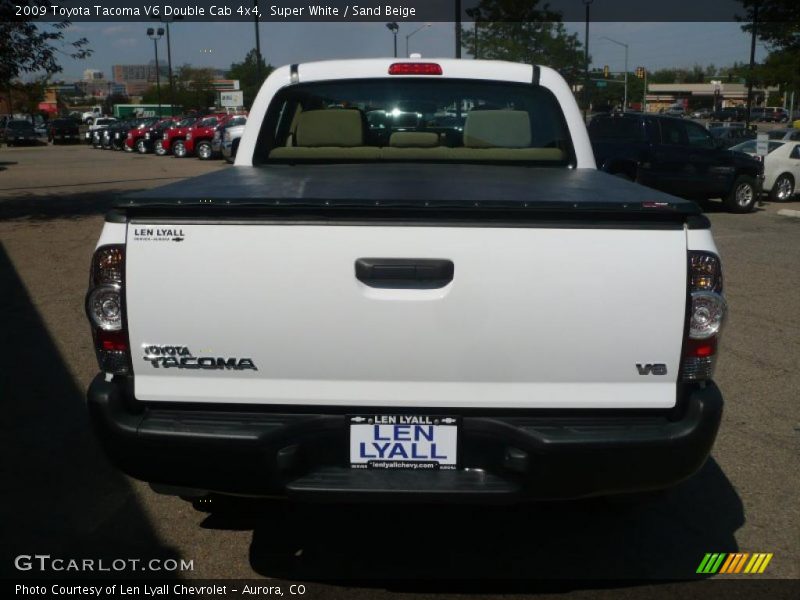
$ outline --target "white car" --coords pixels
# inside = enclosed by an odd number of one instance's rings
[[[797,184],[800,179],[800,142],[769,140],[768,153],[764,160],[764,177],[763,189],[770,194],[770,198],[774,201],[787,201],[797,192]],[[732,151],[744,152],[751,155],[756,156],[756,141],[752,140],[733,147]]]
[[[785,129],[779,129],[773,130],[768,132],[768,136],[770,140],[799,141],[800,141],[800,129],[796,128],[789,128]]]

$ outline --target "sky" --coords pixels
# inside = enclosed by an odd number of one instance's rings
[[[625,54],[623,48],[602,38],[609,37],[629,45],[629,71],[643,65],[650,71],[667,67],[690,67],[694,64],[724,66],[749,60],[750,38],[736,23],[726,22],[683,23],[599,22],[591,24],[589,42],[593,67],[609,66],[611,71],[623,71]],[[261,23],[260,28],[262,53],[267,61],[275,66],[314,60],[390,56],[394,53],[392,35],[383,23]],[[171,25],[171,44],[173,67],[187,63],[197,66],[228,68],[231,63],[240,61],[255,44],[253,23],[232,22],[179,22]],[[66,80],[80,79],[85,68],[99,69],[110,79],[112,64],[145,64],[154,58],[153,42],[145,36],[150,23],[86,23],[72,24],[66,35],[67,40],[82,36],[88,37],[94,55],[85,61],[61,60],[64,71],[60,77]],[[450,23],[434,23],[414,34],[409,40],[409,49],[426,57],[452,57],[454,53],[454,25]],[[402,22],[398,36],[398,55],[405,55],[406,35],[426,24]],[[569,32],[578,32],[581,42],[584,37],[584,23],[565,23]],[[159,60],[166,60],[166,42],[162,39],[159,48]],[[761,61],[768,53],[763,45],[758,44],[756,58]]]

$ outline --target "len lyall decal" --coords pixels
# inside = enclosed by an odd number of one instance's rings
[[[773,553],[706,553],[696,571],[699,574],[757,574],[764,573],[767,566],[773,557]]]

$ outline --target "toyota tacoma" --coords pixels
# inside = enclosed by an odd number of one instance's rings
[[[512,501],[587,497],[666,489],[696,473],[709,455],[721,420],[723,399],[712,378],[726,308],[720,260],[706,218],[695,203],[597,171],[585,124],[566,81],[551,68],[493,61],[371,59],[309,63],[279,68],[266,80],[254,103],[232,168],[122,198],[107,217],[92,262],[86,309],[101,370],[88,389],[88,409],[107,454],[123,471],[162,490],[188,497],[216,494],[283,496],[300,501]]]

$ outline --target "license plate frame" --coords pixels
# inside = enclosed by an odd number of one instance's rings
[[[346,415],[348,434],[348,461],[352,469],[409,470],[455,470],[461,467],[461,447],[462,435],[461,418],[451,415],[388,414],[361,414]]]

